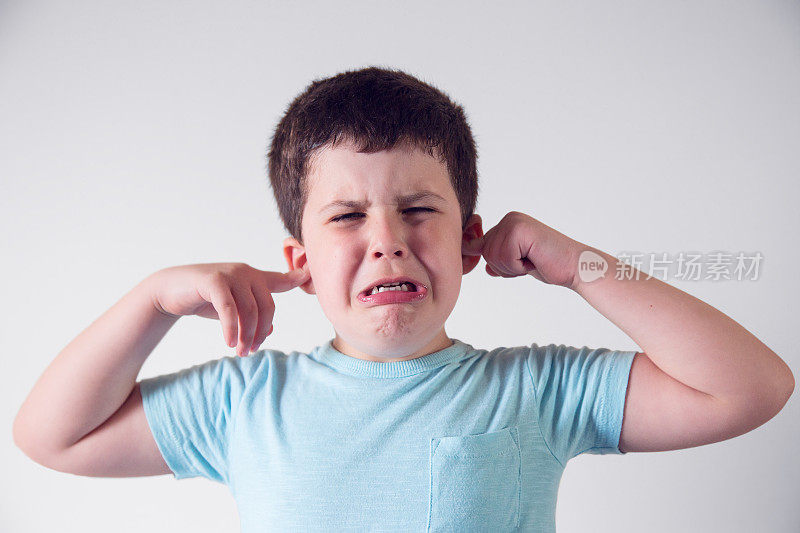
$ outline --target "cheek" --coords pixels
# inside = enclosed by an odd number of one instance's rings
[[[325,258],[322,270],[326,285],[325,291],[331,301],[340,306],[342,299],[348,300],[358,288],[354,285],[358,279],[360,264],[360,259],[363,255],[363,251],[359,251],[357,244],[351,239],[332,239],[327,246],[328,252]]]
[[[424,265],[438,294],[442,296],[459,291],[463,272],[462,258],[460,252],[460,247],[440,244],[440,246],[432,247],[427,251]]]

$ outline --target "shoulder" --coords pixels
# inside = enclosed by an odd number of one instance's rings
[[[572,390],[576,391],[592,388],[600,389],[617,387],[621,381],[626,381],[636,352],[635,350],[613,350],[605,347],[593,348],[585,346],[580,348],[562,344],[551,344],[543,346],[532,344],[526,358],[527,368],[534,385],[540,395],[544,389],[558,390],[562,393]]]
[[[217,389],[231,390],[236,389],[242,390],[254,382],[264,381],[269,374],[279,372],[287,366],[287,362],[299,353],[287,354],[280,350],[262,349],[246,357],[232,356],[224,356],[198,363],[192,365],[170,373],[164,373],[141,380],[142,393],[146,395],[155,389],[162,389],[166,387],[188,389],[211,391]]]
[[[471,375],[495,376],[504,379],[515,379],[519,374],[528,375],[527,365],[531,352],[531,345],[507,346],[502,346],[491,348],[475,348],[470,345],[468,350],[458,362],[459,366]]]

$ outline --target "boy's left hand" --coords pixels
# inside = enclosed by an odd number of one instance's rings
[[[462,255],[483,256],[486,262],[486,271],[489,275],[509,278],[528,274],[545,283],[563,286],[574,289],[578,280],[577,271],[578,261],[581,251],[588,248],[580,243],[564,235],[524,213],[512,211],[506,214],[500,222],[481,237],[469,242],[465,241],[462,247]]]

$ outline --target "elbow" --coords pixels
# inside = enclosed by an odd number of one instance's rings
[[[781,409],[786,403],[793,393],[795,386],[795,381],[793,373],[787,363],[776,355],[781,364],[783,371],[781,374],[781,379],[775,381],[775,387],[776,391],[780,391],[780,396],[782,400]]]
[[[772,399],[769,418],[776,416],[784,407],[793,393],[795,385],[793,373],[787,368],[786,374],[780,379],[775,381],[772,385],[772,390],[776,393],[770,396],[774,399]]]
[[[21,420],[20,413],[18,413],[13,421],[12,432],[12,436],[15,446],[24,452],[29,455],[27,451],[28,447],[28,438],[25,434],[23,421]]]
[[[13,441],[16,447],[22,451],[29,459],[40,465],[55,470],[53,458],[55,455],[40,438],[39,440],[35,433],[27,422],[22,418],[18,414],[13,423],[12,432]]]
[[[793,374],[788,370],[784,373],[770,381],[754,387],[750,393],[742,394],[735,398],[726,400],[732,412],[743,421],[748,431],[765,423],[780,413],[793,393],[795,382]]]
[[[793,374],[790,369],[787,369],[788,373],[786,388],[785,399],[784,405],[786,403],[793,393],[795,386],[795,380]]]
[[[26,456],[35,463],[48,469],[64,473],[71,473],[62,467],[58,459],[58,456],[39,446],[34,443],[30,443],[26,441],[18,441],[15,437],[15,444],[24,454]]]
[[[12,429],[12,435],[15,446],[25,453],[25,455],[37,462],[37,457],[40,455],[36,449],[36,432],[35,430],[36,424],[31,422],[26,410],[27,400],[18,411],[14,419]]]
[[[18,413],[14,420],[12,430],[12,435],[15,446],[23,452],[30,459],[39,464],[43,464],[40,451],[34,444],[34,441],[31,436],[23,419],[22,420]]]
[[[761,398],[767,397],[771,398],[772,412],[772,417],[782,410],[792,395],[795,387],[795,379],[792,371],[786,362],[773,352],[771,352],[778,364],[777,367],[775,377],[764,385],[760,394]]]

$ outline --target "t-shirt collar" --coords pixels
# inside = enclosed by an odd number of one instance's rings
[[[333,338],[313,350],[319,361],[343,373],[354,375],[382,378],[392,378],[409,376],[437,368],[460,358],[472,351],[472,346],[454,338],[450,338],[453,344],[441,350],[413,359],[401,361],[381,362],[364,360],[341,353],[333,347]]]

